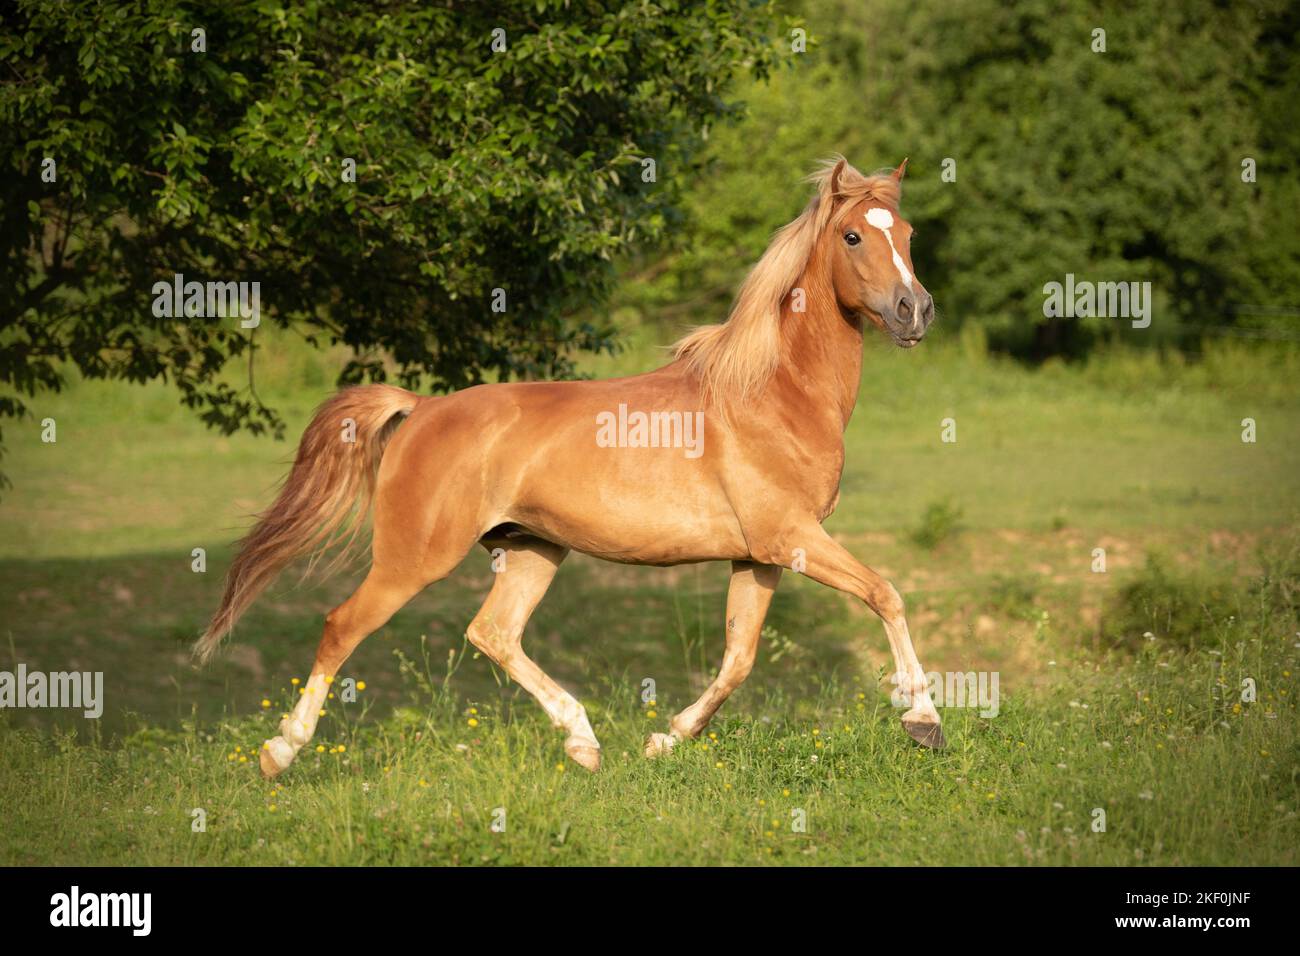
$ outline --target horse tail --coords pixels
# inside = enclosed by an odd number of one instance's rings
[[[238,551],[227,576],[221,603],[193,650],[198,660],[206,662],[250,605],[296,557],[312,555],[304,577],[315,569],[321,557],[339,543],[345,545],[324,571],[326,575],[337,569],[353,552],[374,493],[377,473],[386,443],[400,423],[423,399],[409,391],[386,384],[346,388],[321,405],[302,436],[292,468],[271,507],[259,516],[256,525],[238,544]]]

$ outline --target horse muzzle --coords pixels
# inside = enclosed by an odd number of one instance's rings
[[[886,328],[894,342],[902,348],[911,348],[917,345],[923,338],[934,317],[934,306],[932,296],[924,290],[915,291],[899,289],[892,312],[886,320]]]

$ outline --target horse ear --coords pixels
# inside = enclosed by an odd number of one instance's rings
[[[906,157],[899,166],[894,170],[892,175],[895,182],[900,182],[904,177],[908,161]]]
[[[827,180],[829,196],[833,198],[840,193],[842,177],[848,166],[847,161],[843,156],[839,156]]]

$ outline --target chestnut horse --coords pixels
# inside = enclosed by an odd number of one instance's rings
[[[449,575],[478,542],[494,553],[495,584],[468,629],[468,639],[534,697],[566,735],[565,752],[589,771],[600,768],[600,747],[583,707],[526,655],[520,644],[526,624],[570,549],[615,562],[663,566],[717,560],[732,561],[722,667],[702,696],[646,741],[647,757],[697,736],[752,668],[766,611],[785,566],[861,600],[882,618],[894,659],[899,693],[911,707],[901,718],[910,736],[927,747],[943,747],[943,735],[895,588],[829,536],[820,525],[836,506],[844,456],[843,434],[857,399],[865,324],[885,331],[899,347],[915,347],[934,317],[932,298],[912,273],[909,224],[897,213],[905,162],[892,172],[865,177],[840,158],[810,178],[818,190],[800,216],[779,231],[740,289],[727,323],[697,328],[678,343],[672,363],[645,374],[612,380],[486,384],[445,396],[423,397],[387,384],[348,388],[324,403],[307,428],[282,491],[243,541],[229,572],[221,604],[195,651],[207,659],[247,607],[292,560],[354,539],[372,508],[372,564],[358,590],[327,615],[312,671],[299,700],[259,755],[266,776],[282,773],[311,738],[333,677],[360,642],[426,586]]]

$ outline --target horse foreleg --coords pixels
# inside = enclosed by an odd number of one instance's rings
[[[914,649],[905,617],[903,600],[890,582],[855,558],[817,524],[786,536],[782,553],[789,554],[802,547],[806,556],[805,574],[813,580],[862,599],[883,621],[895,664],[895,680],[902,695],[912,707],[901,716],[904,728],[913,739],[927,747],[938,749],[945,746],[938,713],[929,695],[927,678]]]
[[[670,749],[679,740],[697,737],[708,724],[720,706],[747,677],[755,660],[762,626],[781,573],[781,567],[734,561],[727,602],[726,645],[723,662],[715,679],[697,701],[671,719],[669,734],[655,733],[650,736],[645,747],[646,756],[654,756]]]

